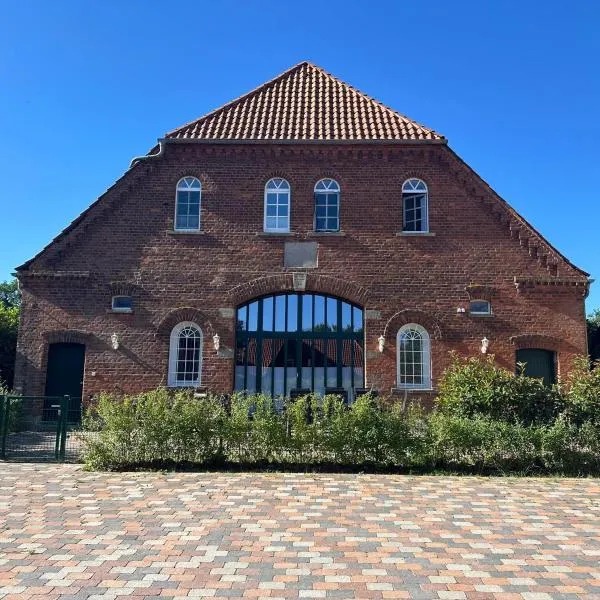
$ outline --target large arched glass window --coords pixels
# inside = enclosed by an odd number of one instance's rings
[[[196,387],[200,385],[201,379],[202,355],[202,344],[203,338],[201,329],[193,322],[181,322],[173,328],[170,338],[170,345],[168,379],[168,385],[174,387]]]
[[[182,231],[196,231],[200,229],[201,188],[201,183],[196,177],[184,177],[177,183],[176,194],[175,230]]]
[[[260,392],[276,397],[289,396],[292,390],[312,390],[321,395],[330,391],[344,389],[352,399],[355,389],[364,387],[364,344],[363,311],[360,307],[335,297],[309,293],[285,293],[256,299],[239,307],[237,311],[235,389],[252,393]]]
[[[428,232],[428,190],[426,185],[422,180],[413,178],[408,180],[403,184],[402,191],[403,213],[403,231],[408,232]]]
[[[430,339],[428,333],[422,326],[415,324],[407,324],[398,331],[397,340],[397,382],[398,388],[411,389],[431,389],[431,370]]]
[[[289,232],[290,228],[290,188],[289,184],[285,179],[277,178],[273,178],[266,183],[265,190],[264,223],[264,231],[269,232]]]
[[[340,217],[339,213],[340,205],[340,188],[337,182],[332,179],[321,179],[315,186],[314,192],[315,198],[315,231],[320,232],[336,232],[340,230]]]

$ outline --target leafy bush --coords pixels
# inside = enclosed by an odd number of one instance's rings
[[[566,391],[565,395],[566,401],[566,414],[572,423],[579,425],[589,422],[596,426],[600,426],[600,360],[591,364],[587,357],[580,356],[575,359],[566,381]]]
[[[480,416],[501,421],[528,425],[550,423],[554,421],[564,408],[564,400],[558,388],[545,386],[541,380],[527,377],[521,372],[516,375],[496,365],[493,356],[462,358],[455,355],[451,366],[442,375],[437,403],[439,410],[447,415],[470,418]]]
[[[544,387],[540,381],[511,373],[494,365],[491,358],[456,359],[442,378],[437,409],[427,414],[418,407],[365,395],[348,407],[338,396],[317,397],[313,395],[286,401],[279,411],[270,396],[235,394],[226,400],[216,396],[196,397],[192,391],[170,392],[164,388],[130,397],[99,396],[97,403],[88,409],[84,422],[85,461],[89,468],[109,469],[211,465],[321,467],[397,469],[422,471],[443,470],[479,473],[539,473],[600,474],[600,366],[590,370],[587,360],[579,359],[563,389]]]
[[[86,460],[92,468],[114,468],[126,465],[145,465],[175,463],[208,463],[217,458],[220,450],[219,442],[224,420],[224,410],[220,403],[211,397],[197,401],[190,392],[179,392],[171,394],[163,388],[135,396],[117,399],[107,394],[101,395],[92,410],[88,411],[84,420],[84,429],[98,433],[84,438],[87,447]]]
[[[470,418],[435,413],[430,419],[433,460],[435,466],[446,467],[450,466],[462,470],[474,470],[480,472],[517,472],[528,473],[542,469],[541,454],[543,439],[543,427],[527,426],[517,423],[495,420],[480,416]]]

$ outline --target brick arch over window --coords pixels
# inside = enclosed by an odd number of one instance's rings
[[[55,330],[51,331],[45,332],[44,337],[46,344],[61,343],[75,343],[84,344],[88,343],[91,336],[91,334],[87,332],[79,330]]]
[[[401,329],[404,325],[415,323],[426,329],[431,339],[439,340],[443,337],[442,332],[442,328],[438,319],[429,312],[414,308],[409,308],[397,312],[389,318],[386,324],[385,329],[389,338],[395,337],[397,331]]]
[[[534,334],[525,334],[513,336],[510,337],[510,342],[514,345],[516,350],[531,348],[537,348],[557,352],[578,353],[578,348],[563,340],[542,334],[532,333]]]
[[[124,295],[129,296],[133,295],[134,291],[137,286],[134,282],[125,280],[120,280],[118,281],[111,281],[109,284],[109,288],[112,296],[119,295]]]
[[[198,309],[191,307],[183,307],[173,310],[166,314],[158,323],[157,328],[159,335],[169,338],[174,327],[180,323],[185,322],[191,322],[196,324],[202,331],[205,337],[214,335],[215,330],[208,316]]]
[[[294,286],[294,273],[284,273],[255,279],[230,289],[227,294],[232,305],[237,306],[257,297],[288,291],[321,293],[338,297],[364,307],[367,303],[369,295],[367,289],[354,282],[329,276],[307,273],[304,287]],[[299,274],[303,276],[304,272]]]

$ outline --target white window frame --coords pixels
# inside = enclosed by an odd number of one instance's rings
[[[470,300],[469,305],[469,314],[476,316],[488,316],[492,314],[492,308],[491,303],[489,300],[482,298],[475,298]],[[488,309],[487,311],[473,311],[471,307],[476,302],[486,302]]]
[[[191,176],[184,176],[177,182],[176,189],[174,224],[174,230],[184,232],[195,232],[200,230],[201,224],[202,200],[202,186],[201,182],[197,177]],[[177,222],[179,199],[179,192],[184,192],[197,191],[199,192],[200,196],[198,211],[198,227],[193,228],[187,227],[178,227]],[[198,187],[191,187],[193,181],[198,183]]]
[[[432,390],[431,365],[431,346],[430,337],[426,329],[420,325],[415,323],[411,323],[403,326],[398,330],[396,341],[397,369],[397,388],[401,389],[428,390]],[[419,333],[421,337],[422,343],[421,356],[422,354],[422,383],[418,384],[401,382],[401,336],[408,331],[415,331]]]
[[[429,233],[429,210],[428,206],[429,202],[429,197],[427,184],[423,180],[416,178],[410,178],[403,183],[402,190],[403,232],[409,234]],[[406,229],[407,217],[406,196],[414,196],[416,195],[424,195],[424,200],[421,206],[422,215],[421,219],[422,225],[421,229],[417,230],[413,229]]]
[[[335,180],[330,178],[323,178],[316,182],[314,189],[314,219],[313,228],[315,232],[326,233],[335,233],[341,231],[341,192],[339,183]],[[317,193],[329,196],[337,195],[337,228],[333,229],[317,229],[317,208],[316,195]],[[326,221],[330,218],[332,218],[325,216]],[[319,190],[319,186],[324,186]]]
[[[287,179],[275,177],[277,178],[272,178],[266,182],[264,190],[264,210],[263,231],[271,233],[289,233],[290,229],[291,215],[291,187]],[[267,198],[269,193],[273,193],[277,194],[277,202],[275,206],[277,207],[277,213],[275,216],[278,220],[281,218],[278,213],[279,206],[284,205],[279,200],[281,195],[287,192],[287,205],[288,209],[287,220],[287,224],[285,228],[274,227],[267,227]],[[278,181],[280,186],[269,189],[269,183],[277,184]],[[286,187],[281,187],[285,184]]]
[[[124,294],[118,294],[113,296],[112,297],[111,304],[111,308],[112,312],[123,313],[133,313],[133,299],[130,295]],[[115,300],[118,298],[131,298],[131,307],[115,307]]]
[[[202,330],[196,323],[187,321],[177,324],[173,329],[170,336],[169,358],[168,371],[168,387],[196,387],[201,386],[203,357],[203,334]],[[177,379],[177,368],[180,334],[186,327],[194,328],[198,331],[200,348],[199,356],[198,373],[197,379],[189,381]]]

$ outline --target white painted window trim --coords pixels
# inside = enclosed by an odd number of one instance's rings
[[[267,233],[290,233],[291,213],[291,187],[288,181],[283,178],[276,177],[268,180],[265,185],[264,190],[264,201],[263,224],[263,231]],[[287,228],[269,228],[267,225],[267,196],[269,192],[279,194],[283,192],[281,191],[287,191],[287,199],[288,208],[287,223]],[[287,190],[285,188],[282,190],[280,188],[268,190],[268,185],[275,180],[280,180],[286,184],[287,184]],[[275,205],[279,207],[279,202]],[[277,215],[276,215],[277,219],[281,218]]]
[[[339,184],[336,180],[329,178],[323,178],[316,182],[313,193],[314,211],[313,231],[316,233],[334,233],[341,232],[341,189]],[[316,193],[332,194],[337,193],[337,229],[317,229],[317,214]],[[317,189],[320,184],[324,184],[328,181],[326,189]]]
[[[402,184],[402,229],[404,234],[408,233],[414,235],[429,233],[429,197],[428,186],[423,180],[416,178],[409,178]],[[424,194],[425,196],[424,206],[421,207],[423,212],[422,220],[423,224],[422,229],[407,231],[404,229],[406,222],[406,212],[405,195],[415,195],[418,194]],[[416,189],[420,183],[425,189]]]
[[[432,370],[431,359],[431,346],[430,337],[426,329],[420,325],[413,323],[402,326],[398,331],[396,341],[396,357],[397,375],[396,380],[398,389],[428,390],[432,390],[432,381],[431,374]],[[423,382],[420,384],[411,384],[401,383],[401,371],[400,367],[401,363],[400,340],[403,333],[410,330],[415,330],[421,335],[422,341],[423,371]]]
[[[198,387],[201,385],[203,356],[203,333],[201,328],[196,323],[185,321],[177,324],[173,329],[170,336],[168,372],[168,387]],[[200,350],[199,355],[198,376],[197,380],[189,381],[177,381],[177,364],[179,345],[179,341],[180,333],[187,327],[193,327],[199,332]]]
[[[175,210],[173,228],[174,231],[181,232],[196,232],[200,231],[201,225],[202,199],[202,185],[200,180],[194,176],[189,175],[181,178],[177,183],[176,187]],[[179,200],[179,191],[186,192],[193,190],[197,188],[181,187],[182,182],[189,179],[197,181],[199,185],[198,190],[200,197],[198,213],[198,228],[187,228],[177,227],[177,212]]]
[[[486,299],[482,298],[475,298],[470,300],[469,305],[469,314],[477,316],[487,316],[492,315],[492,306],[490,301]],[[472,304],[476,302],[483,302],[487,303],[488,309],[487,311],[473,311],[471,308]]]

